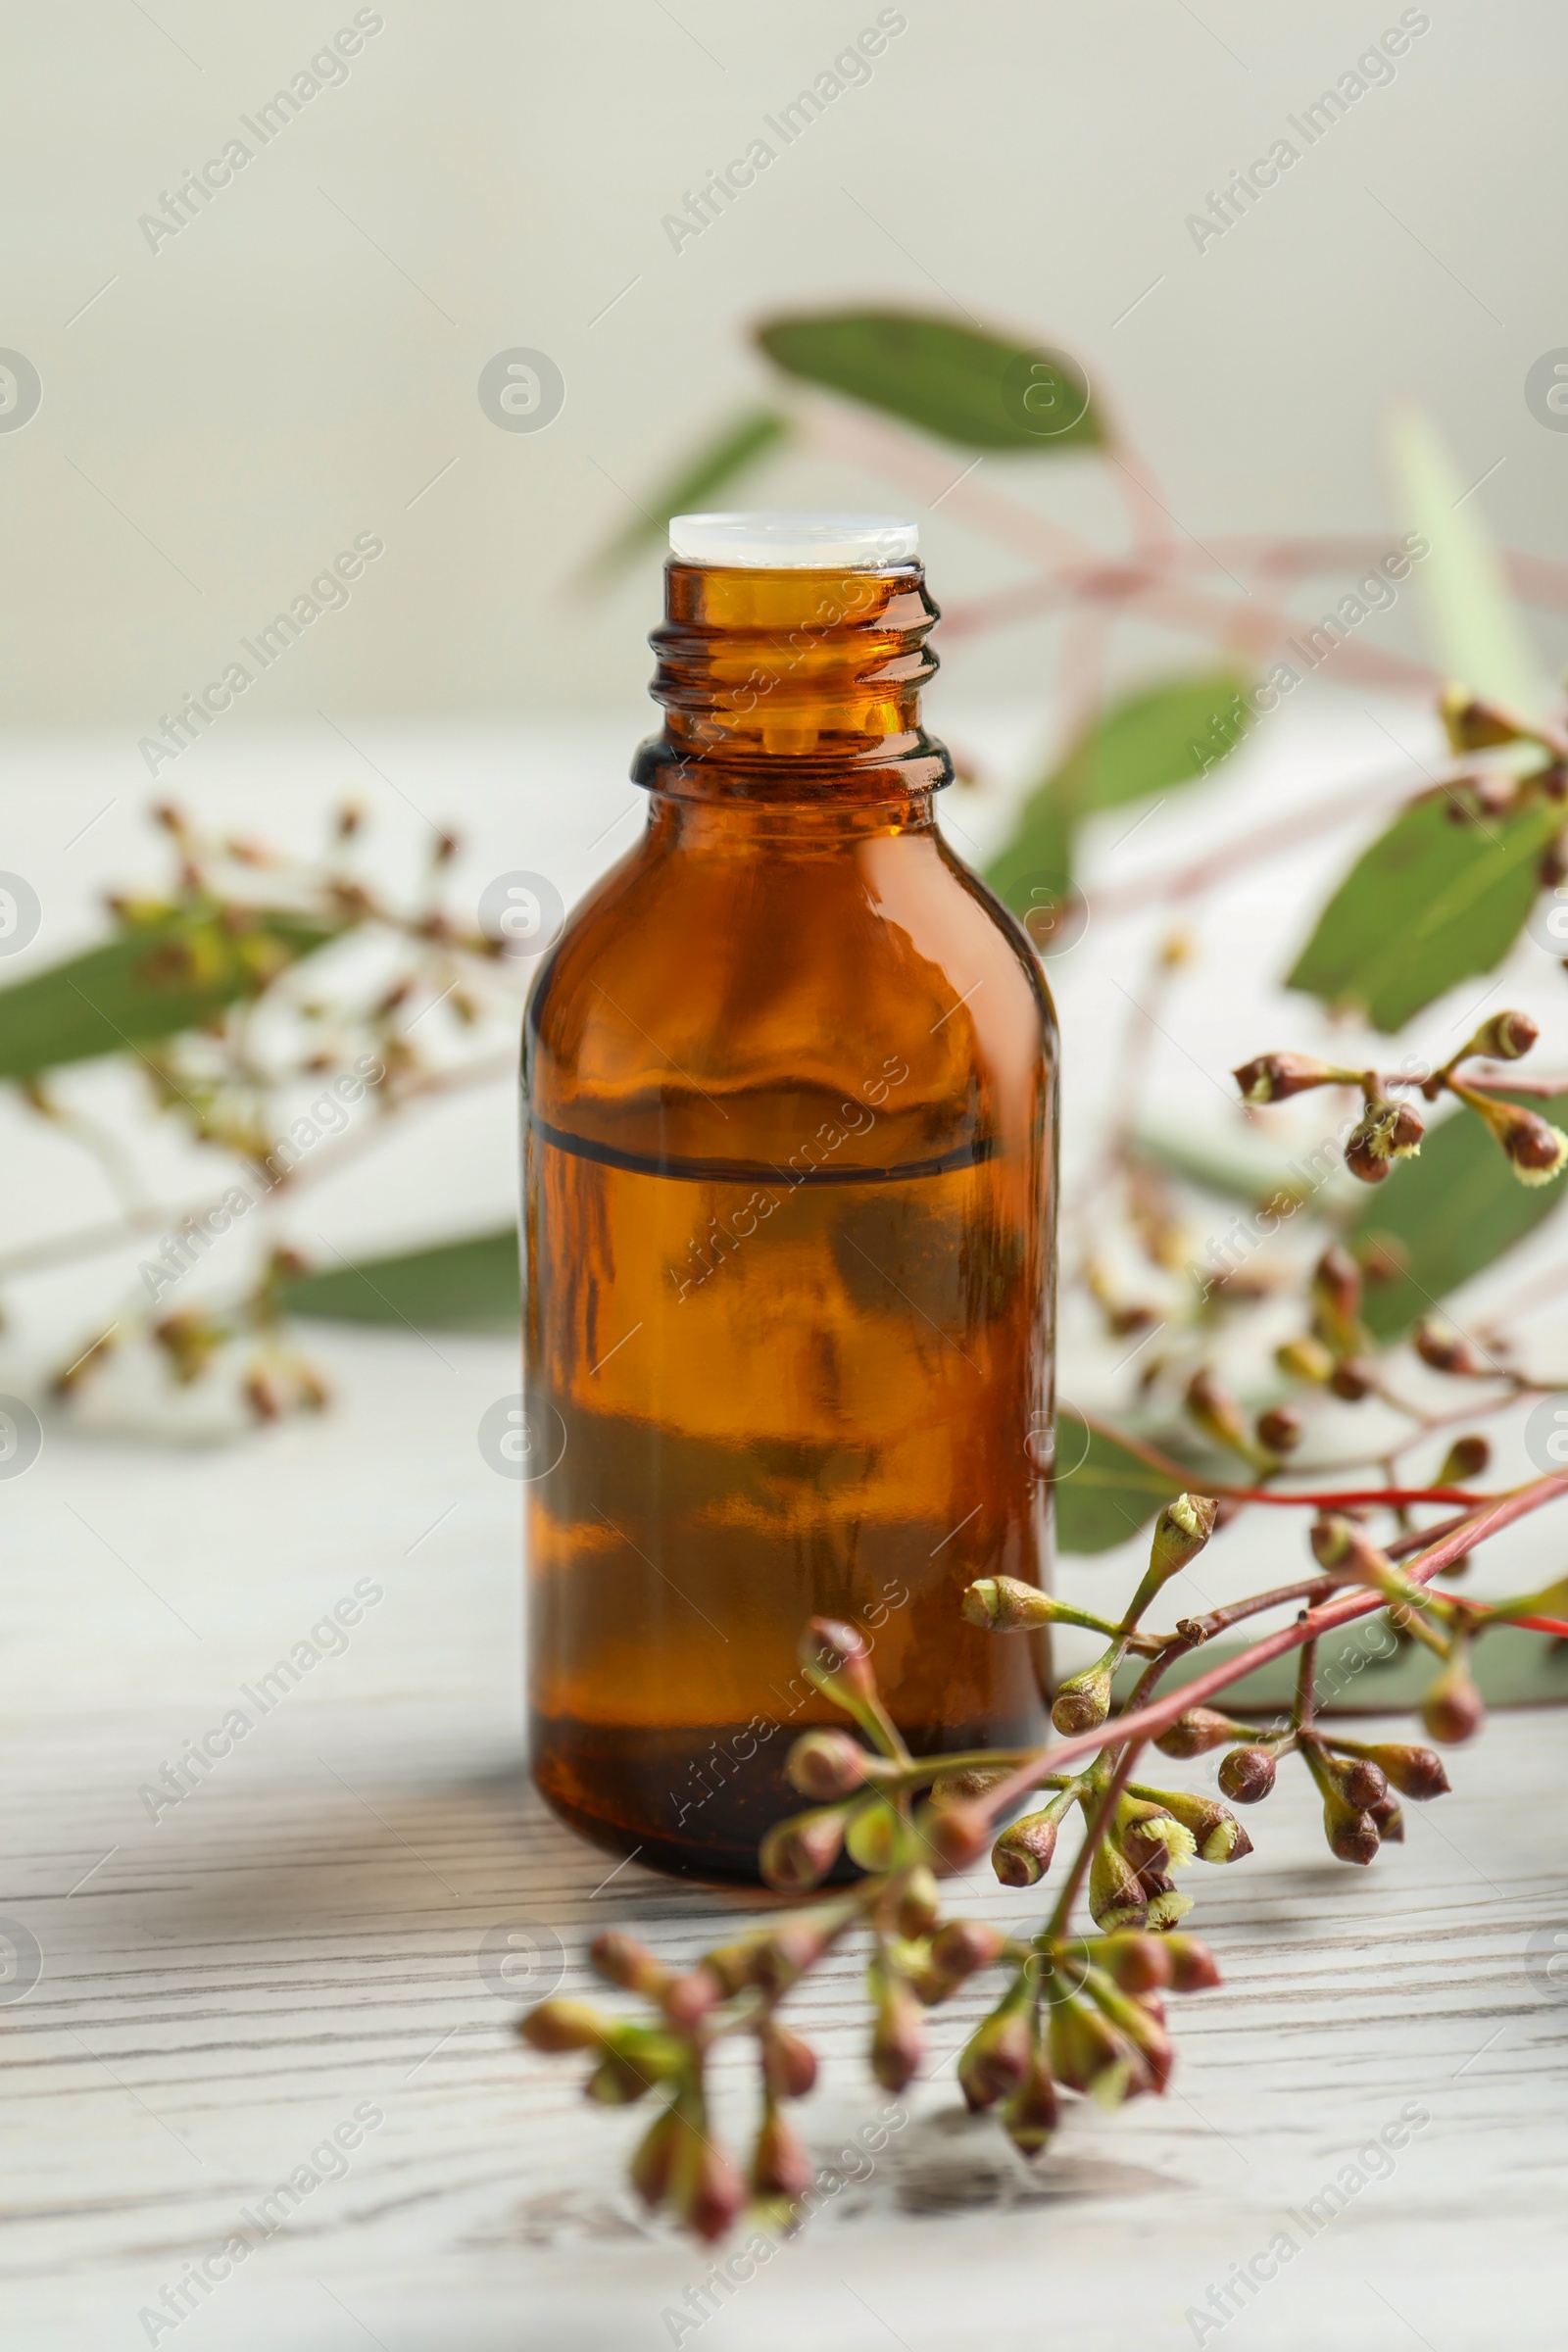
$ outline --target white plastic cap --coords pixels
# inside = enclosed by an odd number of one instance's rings
[[[918,524],[893,515],[849,512],[786,511],[741,511],[676,515],[669,520],[669,550],[677,560],[731,567],[841,569],[891,565],[912,560],[918,548]]]

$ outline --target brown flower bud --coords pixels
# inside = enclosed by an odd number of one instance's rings
[[[1408,1271],[1410,1260],[1409,1250],[1403,1241],[1392,1234],[1373,1232],[1360,1235],[1353,1244],[1355,1258],[1366,1282],[1374,1284],[1391,1284]]]
[[[940,1916],[941,1900],[937,1881],[927,1866],[918,1863],[909,1871],[897,1899],[896,1920],[900,1933],[908,1937],[917,1937],[928,1934]]]
[[[1411,1105],[1380,1102],[1370,1106],[1346,1143],[1345,1161],[1350,1173],[1364,1183],[1379,1183],[1388,1175],[1395,1159],[1419,1154],[1425,1125]]]
[[[1189,1382],[1185,1401],[1188,1414],[1200,1429],[1222,1446],[1250,1458],[1250,1449],[1244,1420],[1238,1406],[1206,1368],[1201,1368]]]
[[[1385,1842],[1403,1842],[1404,1834],[1402,1809],[1393,1794],[1386,1794],[1380,1801],[1368,1808],[1369,1816],[1376,1826],[1381,1840]]]
[[[1033,1886],[1045,1875],[1053,1858],[1058,1831],[1058,1816],[1051,1807],[1019,1818],[1001,1834],[992,1848],[992,1861],[997,1878],[1009,1886]]]
[[[1029,2079],[1035,2059],[1035,2035],[1030,2001],[1016,1984],[978,2026],[961,2052],[957,2064],[957,2078],[970,2112],[977,2112],[1017,2091]]]
[[[895,2093],[904,2089],[919,2068],[926,2041],[922,2007],[911,1986],[901,1976],[889,1975],[885,1982],[878,2006],[870,2052],[870,2068],[876,2082]]]
[[[973,1975],[994,1966],[1004,1950],[1006,1940],[1001,1932],[978,1920],[962,1919],[948,1922],[932,1939],[929,1950],[930,1974],[943,1988],[942,1998]]]
[[[590,1960],[597,1973],[623,1988],[657,1999],[668,1982],[670,1973],[645,1946],[621,1931],[609,1931],[595,1937],[589,1948]]]
[[[800,2098],[808,2094],[815,2085],[818,2070],[815,2052],[797,2033],[770,2019],[760,2030],[760,2043],[763,2076],[767,2089],[774,2098]]]
[[[1198,1938],[1186,1934],[1171,1934],[1161,1938],[1172,1965],[1171,1988],[1178,1993],[1187,1993],[1218,1985],[1222,1980],[1210,1950]]]
[[[1125,1654],[1125,1645],[1115,1642],[1094,1665],[1064,1679],[1058,1686],[1052,1707],[1052,1724],[1067,1738],[1098,1729],[1108,1717],[1113,1677]]]
[[[1376,1379],[1376,1367],[1364,1358],[1346,1358],[1336,1364],[1329,1383],[1332,1392],[1346,1401],[1360,1402],[1373,1389]]]
[[[1054,2083],[1044,2051],[1037,2050],[1025,2081],[1002,2107],[1001,2120],[1012,2142],[1024,2158],[1033,2159],[1042,2151],[1056,2128],[1058,2105]]]
[[[761,1842],[759,1859],[760,1873],[765,1883],[783,1891],[800,1892],[818,1886],[832,1869],[844,1844],[846,1820],[843,1806],[832,1806],[797,1815],[768,1829]]]
[[[1325,1798],[1324,1811],[1325,1832],[1331,1849],[1339,1860],[1366,1866],[1375,1857],[1380,1840],[1377,1827],[1368,1813],[1350,1804],[1332,1788]]]
[[[1174,1721],[1154,1741],[1155,1747],[1168,1756],[1181,1759],[1193,1758],[1224,1743],[1236,1736],[1236,1728],[1227,1717],[1212,1709],[1200,1706],[1189,1710]]]
[[[1451,1090],[1484,1120],[1507,1156],[1518,1179],[1529,1186],[1541,1186],[1552,1181],[1568,1161],[1568,1136],[1531,1109],[1498,1100],[1450,1080]]]
[[[1301,1415],[1291,1406],[1277,1406],[1260,1413],[1255,1424],[1258,1441],[1271,1453],[1282,1455],[1292,1452],[1299,1443],[1303,1432]]]
[[[777,2109],[772,2107],[763,2116],[754,2147],[750,2170],[750,2183],[754,2196],[793,2201],[802,2196],[812,2181],[812,2166],[801,2139]]]
[[[988,1767],[972,1767],[950,1773],[939,1774],[930,1785],[930,1795],[934,1804],[949,1805],[968,1799],[980,1797],[1009,1776],[1013,1767],[1004,1764]]]
[[[1261,1801],[1273,1788],[1277,1768],[1276,1759],[1272,1752],[1260,1746],[1251,1745],[1234,1748],[1223,1760],[1218,1771],[1218,1786],[1233,1802],[1250,1804]]]
[[[1009,1576],[979,1579],[966,1589],[960,1604],[966,1621],[988,1631],[1009,1631],[1051,1623],[1056,1614],[1055,1603],[1035,1586]]]
[[[675,2109],[671,2105],[661,2112],[646,2132],[631,2160],[629,2175],[634,2188],[648,2209],[657,2210],[663,2202],[668,2192],[678,2150],[682,2126]]]
[[[606,2021],[588,2005],[575,1999],[554,1998],[542,2002],[519,2021],[518,2031],[524,2040],[539,2051],[553,2053],[602,2045]]]
[[[1325,1250],[1315,1266],[1311,1280],[1311,1294],[1329,1343],[1343,1352],[1358,1343],[1363,1282],[1361,1271],[1348,1252],[1337,1244]]]
[[[1455,1643],[1454,1653],[1426,1692],[1422,1705],[1422,1719],[1430,1737],[1446,1744],[1459,1744],[1476,1735],[1485,1720],[1485,1705],[1470,1672],[1463,1646]]]
[[[1233,1073],[1244,1101],[1256,1104],[1281,1102],[1300,1092],[1328,1084],[1342,1083],[1353,1075],[1308,1055],[1287,1053],[1268,1054],[1237,1068]]]
[[[1482,1377],[1490,1368],[1465,1338],[1444,1319],[1435,1316],[1424,1319],[1415,1332],[1413,1342],[1416,1352],[1429,1367],[1438,1372],[1456,1377]]]
[[[918,1819],[918,1833],[939,1874],[963,1870],[990,1846],[994,1833],[989,1817],[974,1803],[933,1804],[924,1807]]]
[[[827,1925],[810,1926],[804,1924],[777,1929],[774,1934],[750,1946],[747,1982],[755,1984],[771,1999],[777,1999],[820,1959],[831,1939],[833,1929]],[[707,1956],[710,1966],[718,1955],[710,1954]]]
[[[1450,1785],[1441,1759],[1433,1749],[1418,1745],[1393,1742],[1373,1744],[1366,1753],[1383,1771],[1389,1783],[1402,1794],[1417,1801],[1423,1801],[1449,1791]]]
[[[1435,1483],[1439,1486],[1463,1485],[1486,1470],[1491,1460],[1491,1448],[1488,1440],[1478,1432],[1458,1437],[1450,1446],[1438,1472]]]
[[[1519,1058],[1529,1053],[1539,1039],[1540,1031],[1537,1023],[1529,1014],[1519,1010],[1505,1010],[1493,1016],[1479,1028],[1458,1058],[1476,1055],[1504,1060]]]
[[[682,2162],[685,2150],[680,2150],[671,2186],[683,2222],[701,2238],[709,2243],[725,2234],[747,2202],[746,2186],[728,2156],[699,2132],[694,2152]]]
[[[1506,711],[1458,685],[1449,685],[1442,697],[1441,711],[1451,748],[1458,755],[1519,741],[1522,730]]]
[[[866,1643],[858,1629],[841,1621],[818,1617],[809,1620],[800,1642],[799,1658],[808,1680],[825,1695],[842,1701],[851,1697],[862,1703],[875,1697],[876,1687]]]
[[[1071,1994],[1052,2002],[1049,2025],[1050,2057],[1055,2075],[1070,2087],[1095,2096],[1110,2106],[1149,2087],[1149,2072],[1130,2041],[1101,2012]]]
[[[1381,1767],[1370,1758],[1350,1758],[1344,1761],[1341,1777],[1341,1788],[1346,1800],[1358,1811],[1372,1811],[1388,1796],[1388,1780]]]
[[[1171,1936],[1122,1930],[1096,1940],[1087,1947],[1090,1961],[1102,1970],[1126,1993],[1141,1996],[1160,1990],[1173,1983],[1174,1968]]]
[[[668,1979],[660,1997],[661,2007],[673,2026],[688,2030],[710,2013],[726,1995],[726,1988],[714,1972],[703,1962],[691,1970]]]
[[[786,1760],[786,1774],[793,1786],[803,1794],[823,1801],[847,1795],[864,1784],[872,1759],[866,1749],[847,1733],[832,1728],[808,1731],[793,1743]]]

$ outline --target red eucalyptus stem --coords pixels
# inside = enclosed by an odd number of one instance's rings
[[[1357,1588],[1301,1614],[1298,1620],[1164,1696],[1102,1727],[1042,1750],[975,1801],[993,1822],[1047,1774],[1053,1774],[1108,1745],[1155,1739],[1176,1718],[1267,1662],[1339,1626],[1386,1607],[1383,1594]],[[1440,1536],[1407,1569],[1410,1580],[1422,1583],[1509,1524],[1568,1493],[1568,1473],[1544,1478],[1497,1499],[1488,1509]]]

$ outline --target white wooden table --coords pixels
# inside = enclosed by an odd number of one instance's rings
[[[1556,1714],[1505,1718],[1453,1764],[1454,1796],[1408,1812],[1409,1842],[1360,1874],[1329,1860],[1302,1786],[1251,1816],[1255,1857],[1194,1878],[1226,1986],[1176,2005],[1181,2062],[1170,2096],[1108,2117],[1075,2102],[1052,2152],[1031,2172],[987,2122],[965,2122],[948,2065],[906,2098],[908,2120],[766,2267],[689,2325],[709,2260],[633,2207],[619,2174],[636,2116],[585,2107],[573,2062],[539,2059],[514,2039],[517,1995],[486,1983],[485,1938],[517,1922],[564,1946],[566,1989],[583,1988],[588,1936],[619,1921],[673,1956],[713,1938],[738,1906],[725,1895],[611,1865],[553,1821],[525,1782],[520,1730],[518,1493],[480,1460],[474,1424],[515,1376],[505,1345],[324,1331],[318,1348],[341,1393],[337,1412],[239,1446],[182,1453],[49,1430],[42,1460],[0,1490],[7,1561],[5,1786],[11,1853],[0,1911],[37,1938],[42,1979],[0,2011],[8,2120],[1,2254],[8,2352],[113,2352],[153,2341],[230,2349],[625,2352],[674,2341],[761,2352],[985,2344],[988,2352],[1193,2344],[1209,2290],[1292,2230],[1300,2249],[1208,2343],[1375,2352],[1560,2346],[1568,2267],[1568,1989],[1526,1962],[1531,1933],[1568,1919],[1567,1723]],[[347,1640],[156,1822],[139,1792],[366,1577],[381,1588]],[[823,2087],[800,2113],[827,2166],[884,2101],[862,2072],[849,1962],[807,1988],[800,2009],[828,2058]],[[174,2329],[138,2316],[321,2149],[322,2182]],[[1292,2218],[1411,2101],[1431,2120],[1318,2235]],[[339,2166],[330,2135],[367,2105],[383,2119]],[[1039,1906],[981,1886],[976,1908],[1017,1920]],[[935,2016],[948,2059],[980,1996]]]

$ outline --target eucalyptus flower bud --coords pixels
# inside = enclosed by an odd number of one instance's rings
[[[1086,1988],[1109,2024],[1124,2035],[1141,2056],[1148,2071],[1152,2088],[1162,2094],[1174,2066],[1174,2049],[1169,2035],[1149,2007],[1125,1993],[1108,1981],[1092,1972]]]
[[[896,1918],[900,1934],[910,1937],[926,1935],[940,1917],[941,1901],[937,1881],[927,1866],[918,1863],[909,1872],[898,1896]]]
[[[1271,1792],[1275,1783],[1277,1764],[1275,1755],[1268,1749],[1254,1744],[1236,1747],[1222,1760],[1218,1772],[1218,1784],[1224,1794],[1234,1802],[1250,1804],[1259,1802]]]
[[[1219,1445],[1250,1459],[1250,1444],[1240,1409],[1207,1369],[1197,1371],[1189,1383],[1185,1398],[1186,1410],[1195,1423]]]
[[[1089,1904],[1096,1925],[1105,1932],[1121,1929],[1143,1929],[1149,1921],[1150,1894],[1132,1861],[1108,1837],[1101,1841],[1092,1859],[1089,1880]]]
[[[1196,1855],[1196,1841],[1192,1832],[1163,1801],[1126,1793],[1118,1800],[1115,1816],[1115,1834],[1131,1865],[1142,1873],[1147,1871],[1165,1872],[1185,1867]]]
[[[971,2112],[983,2110],[1020,2089],[1030,2077],[1036,2054],[1033,1986],[1021,1976],[993,2011],[977,2027],[959,2056],[956,2072],[959,2083]]]
[[[658,1999],[670,1980],[670,1973],[643,1944],[621,1931],[609,1931],[595,1937],[589,1947],[590,1960],[597,1973],[623,1988]]]
[[[1324,1808],[1325,1833],[1331,1849],[1341,1861],[1362,1865],[1369,1864],[1375,1856],[1380,1842],[1377,1827],[1367,1812],[1351,1804],[1332,1787],[1325,1795]]]
[[[1385,1842],[1403,1842],[1404,1835],[1402,1810],[1396,1799],[1387,1793],[1382,1799],[1368,1808],[1369,1816],[1377,1828],[1380,1839]]]
[[[520,2020],[517,2029],[522,2038],[539,2051],[551,2053],[602,2046],[608,2020],[581,2000],[557,1997],[542,2002]]]
[[[1464,1485],[1487,1469],[1491,1459],[1491,1447],[1487,1439],[1477,1432],[1458,1437],[1450,1446],[1438,1472],[1435,1483],[1439,1486]]]
[[[994,1966],[1004,1949],[1006,1937],[986,1923],[971,1919],[951,1920],[933,1936],[929,1949],[928,1975],[935,1988],[935,1997],[944,1998],[972,1976]]]
[[[1379,1184],[1390,1174],[1394,1159],[1419,1155],[1425,1123],[1411,1105],[1380,1102],[1370,1106],[1346,1143],[1345,1161],[1349,1173],[1364,1183]]]
[[[1139,1997],[1162,1990],[1173,1983],[1174,1969],[1170,1936],[1124,1930],[1091,1941],[1086,1948],[1088,1959],[1125,1992]]]
[[[1237,1736],[1238,1728],[1229,1718],[1212,1709],[1200,1706],[1189,1710],[1179,1717],[1156,1738],[1154,1744],[1161,1752],[1173,1758],[1186,1759],[1198,1756],[1225,1743]]]
[[[1070,2087],[1092,2095],[1108,2107],[1149,2088],[1149,2070],[1128,2039],[1102,2014],[1073,1994],[1052,2002],[1049,2023],[1049,2051],[1054,2075]]]
[[[1334,1394],[1348,1402],[1360,1402],[1376,1385],[1376,1368],[1365,1358],[1345,1358],[1337,1363],[1328,1383]]]
[[[771,1827],[762,1838],[758,1863],[765,1884],[787,1892],[805,1891],[819,1885],[832,1869],[845,1842],[846,1815],[842,1804],[801,1813]]]
[[[1475,1033],[1456,1060],[1478,1055],[1500,1060],[1513,1060],[1527,1054],[1539,1039],[1540,1031],[1537,1023],[1528,1013],[1518,1010],[1504,1010],[1490,1017]]]
[[[762,2118],[754,2147],[750,2169],[750,2185],[754,2196],[763,2199],[779,2199],[791,2202],[802,2197],[813,2179],[811,2162],[799,2136],[776,2108],[769,2108]]]
[[[823,1617],[810,1618],[800,1642],[799,1659],[808,1679],[822,1694],[849,1708],[874,1700],[877,1691],[865,1641],[855,1626]]]
[[[1348,1802],[1360,1811],[1370,1812],[1387,1797],[1389,1785],[1385,1774],[1379,1765],[1370,1758],[1350,1758],[1344,1761],[1340,1775],[1341,1789]]]
[[[1233,1073],[1244,1101],[1256,1104],[1279,1102],[1300,1092],[1326,1085],[1356,1082],[1356,1075],[1307,1055],[1289,1053],[1264,1054],[1235,1069]]]
[[[1042,2152],[1056,2128],[1058,2108],[1055,2086],[1044,2048],[1037,2048],[1026,2079],[1001,2108],[1001,2120],[1015,2148],[1028,2160]]]
[[[1407,1743],[1382,1742],[1369,1746],[1365,1752],[1382,1770],[1388,1782],[1403,1795],[1419,1802],[1449,1792],[1450,1785],[1441,1758],[1431,1748]]]
[[[1450,747],[1458,756],[1518,741],[1523,730],[1506,712],[1458,684],[1446,687],[1440,707]]]
[[[1422,1719],[1430,1737],[1446,1744],[1459,1744],[1473,1737],[1485,1721],[1485,1705],[1470,1671],[1466,1644],[1455,1640],[1448,1661],[1429,1688],[1422,1702]]]
[[[786,1773],[792,1785],[805,1795],[823,1801],[851,1794],[865,1782],[872,1759],[868,1751],[846,1732],[827,1728],[808,1731],[793,1743],[786,1760]]]
[[[1271,1454],[1282,1455],[1292,1452],[1300,1442],[1303,1431],[1301,1415],[1290,1406],[1277,1406],[1263,1412],[1258,1416],[1255,1426],[1258,1441]]]
[[[1335,1371],[1335,1359],[1329,1348],[1314,1335],[1307,1335],[1283,1345],[1275,1350],[1275,1363],[1288,1377],[1307,1381],[1320,1386],[1327,1385]]]
[[[1434,1316],[1423,1319],[1417,1327],[1412,1341],[1417,1354],[1433,1370],[1454,1377],[1483,1377],[1491,1368],[1465,1338],[1442,1317]]]
[[[932,1803],[923,1808],[917,1820],[917,1833],[940,1875],[963,1870],[991,1845],[994,1833],[989,1818],[977,1803]]]
[[[1037,1587],[1017,1579],[1003,1576],[978,1579],[966,1589],[960,1604],[966,1621],[988,1631],[1010,1631],[1050,1624],[1057,1615],[1056,1603]]]
[[[1020,1817],[1002,1833],[992,1847],[992,1861],[997,1878],[1006,1886],[1025,1886],[1037,1884],[1049,1868],[1055,1847],[1060,1816],[1056,1809],[1051,1807]]]
[[[1152,1541],[1150,1564],[1126,1610],[1124,1625],[1130,1629],[1138,1623],[1145,1609],[1166,1583],[1199,1556],[1209,1541],[1216,1525],[1217,1503],[1210,1497],[1184,1493],[1163,1508],[1156,1519]]]
[[[1002,1764],[988,1767],[972,1767],[950,1773],[939,1774],[930,1785],[930,1797],[937,1805],[951,1805],[982,1796],[991,1788],[1009,1777],[1012,1769],[1010,1765]]]
[[[662,2111],[647,2130],[631,2160],[629,2174],[632,2185],[649,2210],[657,2210],[664,2201],[669,2189],[683,2127],[675,2106],[668,2106]]]
[[[1067,1738],[1096,1730],[1108,1718],[1113,1678],[1127,1652],[1125,1642],[1114,1642],[1094,1665],[1064,1679],[1058,1686],[1052,1706],[1052,1722]]]
[[[746,2186],[729,2157],[709,2139],[700,2125],[679,2144],[671,2181],[671,2198],[684,2225],[705,2241],[714,2241],[727,2231],[747,2202]]]
[[[1452,1091],[1483,1119],[1507,1156],[1517,1179],[1528,1186],[1541,1186],[1552,1181],[1568,1162],[1568,1136],[1531,1109],[1490,1097],[1450,1080]]]
[[[760,2029],[759,2037],[764,2082],[770,2095],[776,2099],[797,2099],[808,2095],[815,2085],[818,2069],[815,2053],[801,2035],[769,2018]]]
[[[1250,1838],[1228,1807],[1209,1797],[1184,1791],[1158,1791],[1158,1801],[1190,1834],[1200,1858],[1214,1865],[1239,1860],[1253,1849]]]
[[[1346,1352],[1358,1342],[1363,1287],[1362,1271],[1347,1250],[1335,1243],[1324,1251],[1314,1267],[1310,1289],[1316,1312],[1324,1326],[1324,1335],[1338,1352]]]
[[[669,1977],[659,1996],[660,2004],[670,2023],[680,2030],[689,2030],[710,2013],[725,1996],[726,1988],[717,1976],[705,1962],[682,1974]]]
[[[895,2093],[904,2089],[919,2069],[925,2046],[925,2031],[922,2006],[910,1984],[899,1974],[884,1972],[870,2050],[870,2067],[874,2079],[883,2087]]]
[[[870,1873],[882,1873],[893,1866],[902,1842],[903,1824],[894,1807],[878,1797],[850,1814],[845,1843],[849,1854],[858,1867]]]
[[[1219,1970],[1208,1947],[1198,1938],[1187,1934],[1173,1934],[1161,1938],[1172,1965],[1171,1988],[1178,1993],[1188,1993],[1216,1986],[1222,1982]]]

